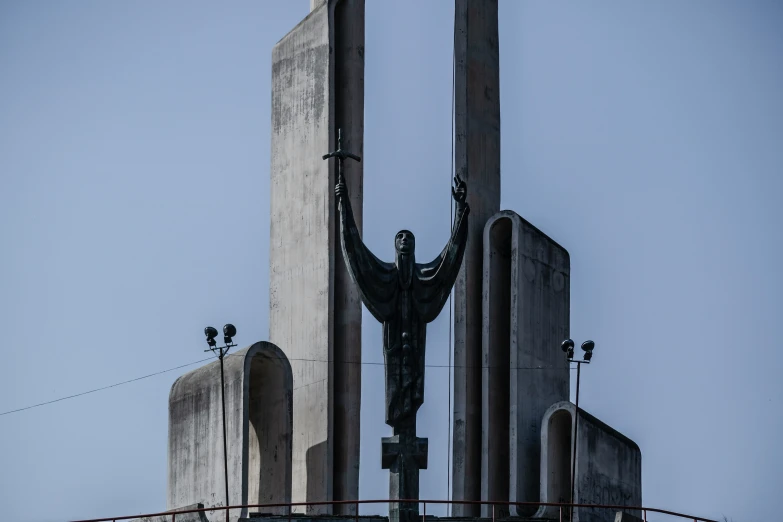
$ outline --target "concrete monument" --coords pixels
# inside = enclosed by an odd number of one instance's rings
[[[393,428],[393,436],[382,439],[382,467],[390,470],[390,499],[419,499],[419,470],[427,467],[427,439],[416,437],[416,414],[424,399],[424,385],[426,325],[437,317],[447,300],[460,268],[467,238],[469,206],[466,202],[467,190],[465,182],[457,176],[452,191],[457,211],[450,241],[432,262],[421,264],[415,262],[415,239],[411,231],[401,230],[395,237],[396,260],[392,263],[382,262],[364,244],[354,219],[345,184],[341,176],[335,190],[340,216],[341,243],[346,264],[366,307],[383,326],[383,345],[386,387],[386,423]],[[419,517],[418,503],[392,503],[390,507],[390,522],[416,522]],[[349,154],[339,150],[332,155],[341,154],[340,163]]]

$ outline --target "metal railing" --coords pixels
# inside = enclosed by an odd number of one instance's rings
[[[549,507],[558,508],[559,522],[568,521],[570,508],[595,509],[604,509],[627,512],[634,511],[642,513],[644,522],[648,522],[648,513],[664,514],[694,522],[720,522],[715,520],[657,508],[630,506],[625,505],[531,502],[485,501],[467,501],[445,500],[381,499],[383,500],[357,500],[263,504],[251,504],[197,508],[178,511],[169,511],[137,515],[80,520],[71,522],[112,522],[153,517],[171,517],[171,522],[176,522],[176,518],[181,515],[194,513],[255,508],[288,508],[288,513],[281,515],[270,515],[278,517],[317,517],[317,514],[293,513],[293,508],[302,507],[349,505],[355,506],[355,515],[345,515],[345,519],[351,516],[358,522],[359,516],[359,505],[371,504],[406,503],[418,503],[422,505],[422,522],[425,522],[427,505],[491,505],[492,509],[491,520],[496,521],[496,506],[514,507]]]

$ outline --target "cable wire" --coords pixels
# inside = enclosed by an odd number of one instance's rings
[[[0,413],[0,416],[3,416],[31,409],[106,390],[152,377],[211,360],[213,357],[206,358],[138,377],[120,382],[52,400],[7,411]],[[349,361],[333,361],[339,364],[357,364],[371,366],[384,366],[385,362]],[[527,367],[507,368],[510,370],[561,370],[564,368],[558,367],[533,366]],[[300,358],[286,358],[290,362],[307,362],[328,364],[333,362],[329,360]],[[425,368],[448,368],[450,373],[452,369],[464,367],[459,365],[425,364]],[[243,357],[244,353],[234,353],[225,355],[226,358],[239,355]],[[480,368],[489,368],[482,365]]]
[[[137,381],[179,369],[212,359],[210,357],[157,372],[121,382],[83,392],[36,404],[0,413],[1,416],[23,411],[51,404],[65,400],[82,396]]]

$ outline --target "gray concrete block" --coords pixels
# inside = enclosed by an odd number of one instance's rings
[[[485,222],[500,209],[500,116],[497,0],[470,1],[456,0],[454,36],[455,69],[455,168],[457,173],[468,185],[467,201],[471,208],[470,225],[462,267],[454,288],[454,410],[453,433],[453,479],[452,496],[454,500],[480,500],[481,432],[481,391],[482,239]],[[454,516],[478,516],[479,508],[474,505],[453,505]]]
[[[270,339],[282,347],[292,360],[294,384],[293,411],[294,422],[292,499],[296,502],[353,499],[358,498],[361,368],[361,303],[345,268],[339,250],[334,192],[336,177],[334,161],[322,161],[322,155],[336,148],[337,128],[343,128],[343,146],[360,156],[363,152],[364,0],[331,0],[311,3],[312,12],[273,48],[272,109],[270,272]],[[362,218],[362,163],[348,162],[344,171],[358,227]],[[313,513],[332,513],[330,506],[307,509]],[[335,511],[350,514],[354,507],[346,506]]]
[[[615,517],[614,522],[643,522],[642,518],[638,517],[626,512],[618,511]]]
[[[636,443],[580,408],[577,434],[575,503],[626,506],[642,506],[641,473],[641,453]],[[569,502],[572,449],[572,436],[575,407],[572,403],[565,401],[552,405],[543,417],[541,432],[542,451],[540,479],[542,502]],[[578,522],[603,522],[616,519],[617,509],[576,508],[574,520]],[[545,507],[538,510],[536,516],[556,518],[558,509]],[[629,510],[629,514],[636,517],[642,516],[637,510]]]
[[[257,503],[291,503],[291,456],[293,379],[290,365],[285,355],[277,346],[267,342],[258,342],[247,348],[227,355],[224,362],[228,470],[230,505]],[[169,399],[168,472],[167,507],[171,510],[202,502],[206,507],[225,506],[223,434],[219,360],[179,377],[172,386]],[[225,520],[223,511],[215,511],[205,515],[212,522]],[[247,509],[231,512],[231,521],[247,515]]]
[[[570,280],[570,263],[567,251],[513,211],[502,211],[490,218],[484,229],[482,371],[482,432],[481,499],[518,502],[534,502],[539,500],[539,480],[541,419],[552,404],[569,398],[569,365],[560,348],[560,343],[569,336]],[[511,508],[511,515],[530,515],[536,510]],[[481,516],[489,516],[489,506],[483,506]]]
[[[205,512],[196,512],[194,513],[187,513],[176,516],[175,520],[178,522],[208,522]],[[172,522],[172,515],[161,515],[159,516],[134,519],[128,522]],[[204,508],[204,505],[199,503],[187,506],[177,509],[170,510],[169,513],[173,513],[178,512]]]

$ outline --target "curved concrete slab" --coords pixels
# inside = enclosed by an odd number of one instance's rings
[[[569,365],[558,346],[569,336],[570,280],[570,261],[568,252],[545,234],[514,212],[506,210],[493,215],[484,227],[482,310],[482,430],[481,499],[518,502],[536,502],[539,494],[540,436],[541,418],[552,404],[569,398]],[[511,515],[531,515],[532,510],[511,508]],[[490,516],[491,508],[487,505],[482,508],[483,516]]]
[[[577,429],[576,474],[575,503],[638,506],[642,506],[641,473],[641,453],[637,444],[630,439],[580,408]],[[540,502],[570,502],[570,487],[573,421],[576,409],[570,401],[562,401],[551,406],[543,416],[541,430]],[[602,522],[615,519],[617,512],[611,509],[595,509],[577,508],[573,520],[580,522]],[[558,518],[558,508],[541,507],[534,516],[541,518]],[[629,514],[639,517],[640,513],[636,510],[628,510]]]
[[[292,411],[293,380],[290,363],[280,348],[270,342],[258,342],[249,347],[225,356],[224,365],[229,492],[230,504],[267,503],[287,503],[291,501]],[[225,505],[222,412],[220,386],[220,364],[217,360],[178,378],[172,386],[169,400],[168,477],[167,510],[202,502],[207,507]],[[224,520],[223,512],[206,513],[210,521]],[[232,521],[247,515],[246,509],[231,514]]]

